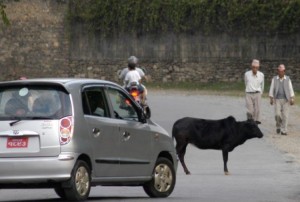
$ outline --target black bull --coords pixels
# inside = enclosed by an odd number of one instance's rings
[[[224,171],[227,176],[229,174],[227,166],[228,157],[228,153],[234,150],[235,147],[242,144],[247,140],[255,137],[262,138],[263,134],[254,121],[245,121],[237,122],[234,117],[231,116],[224,119],[218,120],[209,120],[193,118],[186,117],[178,120],[174,123],[172,131],[172,135],[176,140],[176,149],[178,157],[181,163],[186,174],[190,174],[190,173],[185,164],[184,160],[184,156],[186,152],[187,145],[190,143],[194,145],[200,149],[209,149],[222,150],[224,165]]]

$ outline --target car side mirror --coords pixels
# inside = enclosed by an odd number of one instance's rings
[[[143,107],[143,113],[145,114],[145,118],[148,119],[152,118],[151,117],[151,111],[149,107],[149,105],[148,107],[147,105]]]
[[[144,108],[139,108],[140,110],[139,109],[140,120],[142,123],[146,123],[147,122],[147,118],[148,120],[151,116],[151,114],[150,109]]]

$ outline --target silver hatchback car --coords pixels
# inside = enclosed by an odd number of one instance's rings
[[[172,193],[176,180],[177,159],[172,139],[167,132],[147,117],[139,106],[122,87],[111,82],[92,79],[30,79],[26,80],[0,82],[0,189],[7,188],[54,188],[56,192],[61,198],[73,201],[80,201],[88,198],[91,186],[101,185],[116,186],[142,186],[147,194],[151,197],[167,197]]]

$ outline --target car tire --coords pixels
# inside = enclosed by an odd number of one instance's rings
[[[147,195],[153,198],[160,198],[167,197],[172,193],[175,186],[176,180],[176,175],[174,167],[172,163],[169,159],[165,158],[159,157],[155,164],[153,171],[153,175],[152,180],[144,184],[143,187]]]
[[[66,199],[66,195],[64,189],[60,187],[55,187],[57,188],[54,188],[55,193],[62,199]]]
[[[91,186],[91,171],[87,163],[81,160],[78,160],[75,165],[71,173],[71,177],[67,184],[70,185],[66,188],[64,188],[64,192],[67,200],[74,201],[81,201],[87,199],[89,195]]]

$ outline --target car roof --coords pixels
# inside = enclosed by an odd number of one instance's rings
[[[0,85],[7,84],[14,84],[39,83],[49,83],[66,85],[71,84],[81,84],[92,83],[111,84],[116,84],[114,83],[109,81],[97,79],[83,78],[35,78],[33,79],[18,80],[6,81],[0,82]]]
[[[118,84],[109,81],[97,79],[83,78],[34,78],[36,79],[32,79],[18,80],[8,81],[0,82],[0,86],[7,86],[20,85],[33,84],[40,85],[38,84],[44,85],[42,84],[49,85],[59,85],[63,86],[67,89],[71,88],[70,87],[86,85],[87,84],[107,84],[120,87]]]

